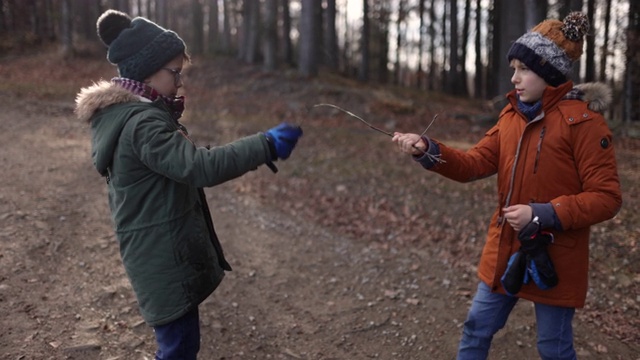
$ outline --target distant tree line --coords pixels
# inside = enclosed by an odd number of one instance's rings
[[[71,57],[82,44],[97,42],[95,22],[100,13],[109,8],[119,9],[134,16],[144,16],[179,33],[187,42],[192,56],[228,55],[271,71],[286,67],[296,68],[303,76],[314,77],[322,70],[339,73],[366,82],[386,83],[448,93],[452,95],[488,99],[500,97],[512,88],[506,54],[513,41],[546,17],[562,18],[571,11],[583,11],[590,18],[592,29],[586,39],[585,54],[574,70],[574,82],[602,81],[615,88],[618,101],[615,116],[626,121],[640,121],[640,1],[633,0],[301,0],[5,0],[0,0],[0,54],[44,43],[59,43],[63,52]]]

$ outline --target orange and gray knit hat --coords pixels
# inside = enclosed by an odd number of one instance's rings
[[[108,47],[107,58],[110,63],[117,65],[120,76],[141,82],[162,68],[167,63],[186,51],[186,46],[184,42],[175,32],[163,28],[150,20],[140,17],[132,19],[125,13],[114,10],[107,10],[97,19],[97,32],[102,42]]]
[[[508,60],[518,59],[550,85],[556,87],[567,81],[573,62],[579,59],[583,51],[584,37],[589,30],[589,23],[587,17],[579,12],[572,12],[562,21],[552,19],[546,20],[536,25],[533,29],[522,36],[512,45],[508,53]]]

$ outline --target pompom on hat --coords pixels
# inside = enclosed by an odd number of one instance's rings
[[[166,29],[142,17],[137,17],[133,19],[123,12],[112,10],[107,10],[97,19],[97,32],[102,42],[108,47],[107,58],[110,63],[117,65],[120,76],[126,78],[142,82],[176,57],[186,52],[186,46],[184,42],[175,32]]]
[[[567,81],[573,63],[579,59],[583,51],[584,37],[589,30],[589,23],[587,17],[579,12],[572,12],[562,21],[552,19],[543,21],[518,39],[511,47],[508,53],[508,60],[518,59],[534,72],[545,80],[547,84],[556,87]]]

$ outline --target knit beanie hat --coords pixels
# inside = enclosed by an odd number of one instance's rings
[[[584,36],[589,31],[589,23],[587,17],[579,12],[572,12],[562,21],[553,19],[544,21],[537,25],[533,29],[522,36],[512,45],[508,53],[508,60],[516,59],[522,62],[550,85],[556,87],[567,81],[573,62],[579,59],[583,51]]]
[[[186,46],[183,40],[174,32],[163,28],[153,22],[141,17],[137,17],[132,20],[127,14],[114,10],[107,10],[97,19],[97,32],[102,42],[108,47],[107,58],[110,63],[117,65],[120,76],[126,78],[142,82],[151,75],[158,71],[167,63],[186,51]]]

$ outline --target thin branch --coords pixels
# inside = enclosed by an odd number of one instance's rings
[[[318,107],[330,107],[338,110],[346,114],[359,120],[370,128],[388,136],[393,137],[394,135],[371,124],[359,116],[353,113],[338,106],[332,104],[324,103],[313,105],[313,108]],[[426,152],[414,145],[412,145],[413,148],[420,151],[421,155],[426,155],[431,160],[436,163],[445,163],[440,154],[436,155],[433,155]],[[436,114],[426,129],[421,133],[420,137],[424,136],[428,130],[435,121],[439,114]]]
[[[331,107],[343,112],[350,116],[351,116],[359,120],[365,124],[372,129],[379,132],[384,134],[390,137],[393,137],[393,134],[376,127],[357,115],[353,113],[342,108],[332,104],[323,103],[321,104],[317,104],[312,107],[320,107],[324,106],[327,107]]]

